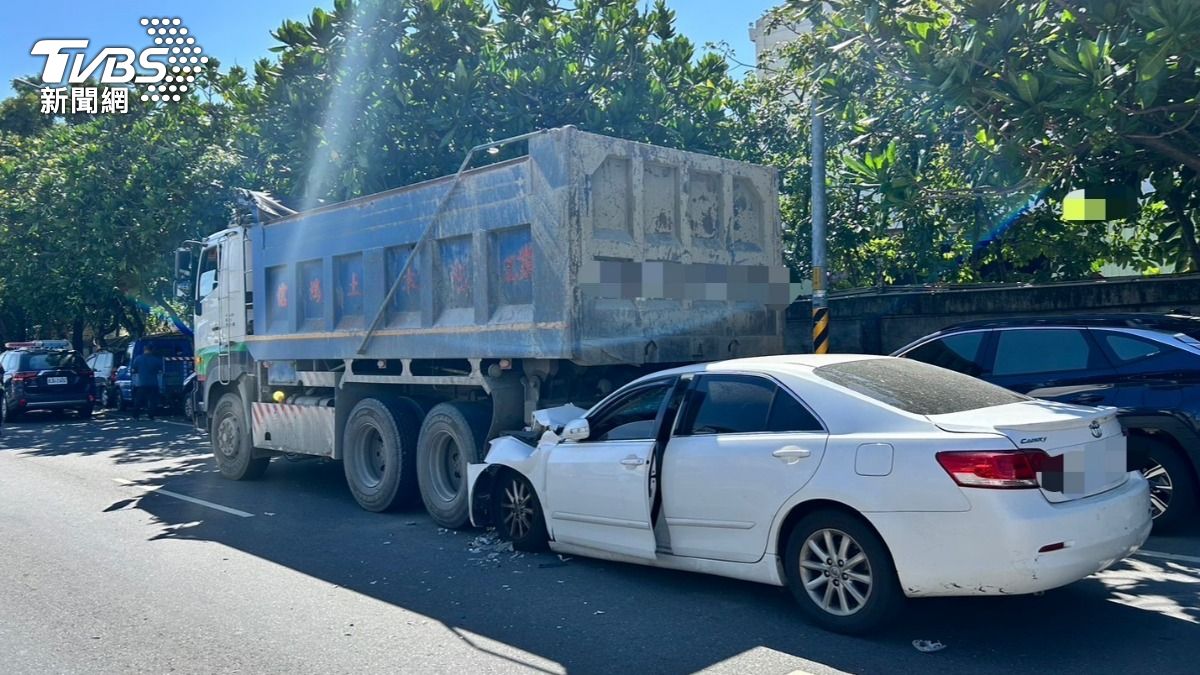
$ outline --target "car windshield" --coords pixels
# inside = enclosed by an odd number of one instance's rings
[[[845,362],[817,367],[813,371],[823,379],[861,394],[887,405],[907,412],[922,415],[946,414],[1030,400],[1024,396],[963,374],[908,359],[880,358]]]
[[[22,370],[37,371],[59,369],[81,369],[87,366],[77,354],[69,352],[48,352],[44,353],[33,353],[26,355]]]

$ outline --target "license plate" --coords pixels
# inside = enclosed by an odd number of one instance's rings
[[[47,377],[47,385],[66,385],[68,382],[68,377]]]

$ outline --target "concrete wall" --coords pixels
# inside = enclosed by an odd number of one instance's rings
[[[921,287],[901,287],[840,292],[830,296],[831,350],[836,352],[889,353],[922,336],[959,322],[1009,316],[1112,312],[1164,312],[1180,308],[1200,315],[1200,274],[1187,274],[1031,285],[971,285],[933,288]],[[806,297],[789,305],[784,345],[790,353],[811,352],[811,303]]]

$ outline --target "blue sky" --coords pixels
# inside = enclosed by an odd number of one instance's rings
[[[224,67],[236,64],[249,65],[258,58],[270,55],[269,49],[274,43],[268,33],[285,19],[305,17],[314,6],[332,7],[332,0],[147,0],[136,2],[96,2],[92,0],[25,0],[5,6],[7,18],[0,26],[0,98],[12,94],[10,79],[41,73],[44,58],[31,56],[28,52],[36,40],[52,38],[87,38],[93,47],[126,45],[137,49],[148,45],[149,39],[139,21],[140,17],[180,17],[206,54],[218,58]],[[735,51],[739,61],[753,62],[753,47],[748,38],[748,25],[776,2],[772,0],[667,0],[677,15],[677,29],[702,46],[708,42],[726,41]]]

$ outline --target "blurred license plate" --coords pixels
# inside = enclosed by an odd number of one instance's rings
[[[68,377],[47,377],[47,385],[66,385],[68,382]]]

